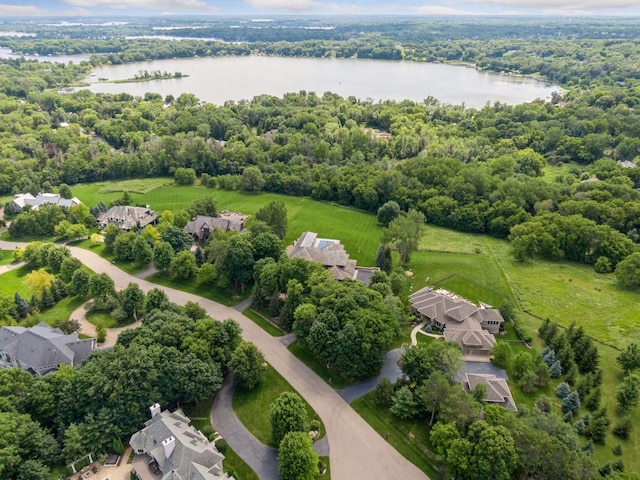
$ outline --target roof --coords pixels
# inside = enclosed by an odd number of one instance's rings
[[[115,225],[125,230],[130,230],[138,225],[141,229],[154,222],[159,217],[157,213],[145,207],[123,206],[114,206],[105,212],[99,215],[97,219],[99,224],[103,226],[110,224]]]
[[[13,198],[13,203],[20,209],[24,208],[25,205],[30,205],[32,208],[37,210],[42,204],[53,204],[64,207],[70,207],[79,205],[81,202],[78,198],[74,197],[70,199],[66,199],[57,194],[51,193],[38,193],[35,197],[30,193],[25,193],[23,194],[16,194]]]
[[[190,420],[180,409],[173,412],[166,410],[157,414],[145,423],[145,428],[135,433],[131,438],[129,443],[135,452],[142,451],[154,458],[163,474],[162,480],[228,480],[229,478],[222,470],[222,461],[224,457],[202,433],[190,425]]]
[[[334,278],[339,280],[356,278],[356,261],[350,259],[343,246],[338,240],[318,238],[316,233],[312,232],[303,232],[297,241],[288,247],[286,251],[289,258],[299,258],[310,261],[322,263],[324,266],[332,271]]]
[[[51,327],[42,322],[28,329],[21,327],[0,327],[0,351],[14,358],[23,364],[38,370],[50,368],[52,372],[61,364],[80,365],[91,353],[95,346],[95,339],[80,340],[77,334],[65,334],[59,329]]]
[[[448,325],[465,324],[465,328],[477,329],[481,328],[480,323],[487,321],[497,321],[501,323],[505,320],[497,309],[488,308],[483,305],[479,307],[461,297],[455,295],[445,290],[435,290],[431,287],[425,287],[409,296],[413,309],[422,315],[443,325]]]
[[[478,384],[485,384],[487,391],[486,402],[494,403],[498,403],[517,412],[517,408],[507,383],[505,379],[499,378],[492,374],[474,374],[466,373],[466,380],[462,382],[463,385],[466,390],[474,389]]]
[[[207,230],[210,232],[217,229],[225,231],[242,231],[247,217],[238,213],[225,211],[221,213],[221,217],[215,217],[199,215],[192,219],[186,224],[185,229],[187,233],[201,237]]]
[[[444,337],[446,341],[456,341],[463,349],[482,350],[490,350],[495,346],[496,342],[495,337],[487,331],[482,329],[478,330],[457,329],[453,325],[444,329]]]

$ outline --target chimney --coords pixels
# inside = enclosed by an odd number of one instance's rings
[[[159,403],[156,403],[149,407],[151,418],[155,418],[161,411],[161,407]]]
[[[171,436],[161,442],[164,450],[165,458],[170,458],[171,455],[175,447],[175,437]]]

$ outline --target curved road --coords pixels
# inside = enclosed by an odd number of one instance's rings
[[[238,322],[243,330],[243,337],[260,348],[266,359],[308,402],[323,420],[329,442],[332,477],[338,480],[387,480],[391,478],[400,478],[409,480],[428,479],[425,474],[403,457],[380,436],[330,387],[319,377],[286,349],[277,338],[272,337],[249,319],[234,309],[195,295],[161,286],[133,277],[92,252],[76,247],[68,247],[73,255],[96,273],[107,273],[114,281],[116,288],[123,289],[131,282],[137,283],[144,292],[156,287],[164,290],[171,301],[183,306],[188,301],[198,302],[212,318],[220,320],[231,318]],[[0,248],[10,250],[27,244],[0,241]]]

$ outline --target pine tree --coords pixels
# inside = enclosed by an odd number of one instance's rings
[[[16,311],[18,318],[24,318],[29,313],[30,307],[28,302],[16,291],[14,295],[14,300],[16,307]]]
[[[550,367],[550,377],[553,378],[559,378],[562,374],[562,366],[560,361],[556,360]]]

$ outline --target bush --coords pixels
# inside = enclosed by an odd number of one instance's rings
[[[211,436],[214,432],[213,428],[211,425],[207,425],[202,429],[202,433],[206,436],[208,437]]]
[[[99,343],[103,343],[106,339],[107,332],[105,327],[101,325],[96,327],[97,342]]]
[[[632,429],[633,424],[630,417],[625,417],[619,421],[613,428],[613,434],[617,437],[624,440],[628,439]]]
[[[600,256],[594,265],[594,269],[596,273],[604,274],[605,273],[610,273],[612,272],[612,268],[610,260],[606,257],[602,256]]]
[[[564,382],[559,384],[556,390],[556,395],[559,397],[564,399],[564,398],[568,396],[570,392],[570,388],[568,384]]]
[[[215,443],[215,445],[218,450],[218,451],[224,455],[225,452],[228,444],[227,445],[227,441],[225,439],[219,438]]]
[[[310,423],[310,430],[312,431],[319,432],[320,430],[321,423],[320,422],[318,419],[313,419]]]

